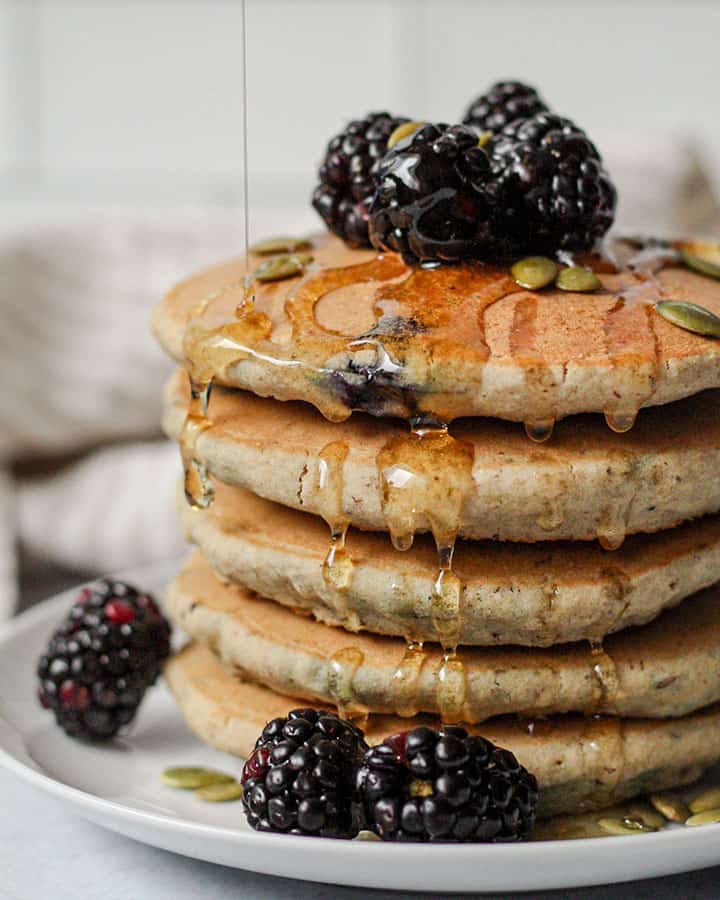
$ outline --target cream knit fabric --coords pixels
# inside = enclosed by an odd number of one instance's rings
[[[169,286],[192,269],[241,252],[239,218],[230,214],[209,219],[198,215],[175,222],[133,218],[44,225],[28,222],[0,231],[0,535],[0,619],[11,615],[17,600],[15,549],[21,542],[42,558],[101,572],[165,557],[180,552],[181,542],[173,511],[173,494],[179,470],[177,450],[159,438],[160,391],[171,366],[153,342],[148,325],[151,308]],[[58,460],[77,457],[75,464],[58,466]]]

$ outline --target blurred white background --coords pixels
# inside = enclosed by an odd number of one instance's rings
[[[456,119],[471,98],[499,77],[530,79],[555,109],[577,120],[597,140],[621,183],[624,218],[634,225],[652,225],[659,215],[670,217],[679,180],[702,169],[714,180],[720,165],[720,117],[718,113],[720,2],[578,1],[484,0],[248,0],[249,153],[256,232],[265,226],[264,210],[290,210],[302,222],[314,222],[305,202],[324,143],[349,118],[382,106],[417,118]],[[153,208],[237,205],[241,194],[241,3],[215,0],[89,0],[0,0],[0,203],[18,211],[75,206]]]
[[[194,268],[242,251],[242,18],[240,0],[0,0],[0,447],[0,618],[15,608],[20,583],[26,602],[56,583],[51,564],[92,572],[129,566],[181,551],[181,541],[171,507],[178,469],[176,449],[159,440],[160,390],[169,366],[147,333],[151,306],[171,284]],[[720,117],[718,113],[720,2],[477,0],[247,0],[249,116],[250,237],[319,227],[308,200],[326,141],[350,119],[380,107],[418,119],[457,120],[473,98],[500,77],[530,80],[557,112],[572,117],[595,138],[620,189],[620,223],[657,232],[720,232]]]

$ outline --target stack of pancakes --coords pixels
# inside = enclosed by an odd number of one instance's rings
[[[167,668],[167,677],[191,728],[215,747],[245,756],[266,721],[302,704],[336,705],[345,715],[362,719],[370,742],[425,721],[458,721],[514,752],[541,783],[541,815],[606,806],[624,797],[687,783],[720,759],[720,592],[720,478],[720,344],[677,327],[657,314],[654,303],[663,297],[693,302],[720,314],[720,282],[684,268],[671,253],[634,256],[630,245],[614,244],[612,255],[586,258],[604,285],[593,294],[524,290],[504,268],[472,264],[412,271],[396,255],[353,249],[322,235],[307,242],[271,242],[248,260],[219,266],[179,284],[156,310],[153,327],[162,345],[182,366],[166,388],[165,430],[180,443],[187,473],[179,510],[187,537],[199,548],[167,590],[166,611],[192,640]]]

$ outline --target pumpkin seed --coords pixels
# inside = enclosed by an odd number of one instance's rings
[[[529,290],[538,290],[550,284],[557,275],[557,265],[551,259],[541,256],[522,258],[511,267],[511,274],[518,285]]]
[[[666,823],[665,817],[648,804],[642,803],[630,804],[627,810],[626,818],[640,822],[649,827],[659,830],[665,827]]]
[[[432,796],[433,792],[433,786],[429,781],[415,780],[410,785],[410,795],[413,797],[422,797],[424,798]]]
[[[684,241],[677,244],[682,259],[686,266],[702,274],[715,278],[720,280],[720,244],[711,242],[691,241]]]
[[[653,794],[649,798],[651,804],[657,810],[668,820],[674,822],[685,822],[690,815],[690,810],[686,803],[679,797],[671,794]]]
[[[230,802],[238,800],[243,796],[243,789],[239,782],[234,779],[231,781],[212,784],[205,786],[195,790],[195,794],[201,799],[208,802]]]
[[[580,267],[573,266],[563,270],[559,273],[555,282],[557,287],[562,290],[572,292],[592,292],[603,286],[597,275],[593,271]]]
[[[608,834],[619,835],[634,835],[644,833],[650,833],[658,830],[637,820],[626,817],[622,819],[610,818],[603,818],[598,820],[599,827]]]
[[[427,123],[420,121],[411,121],[400,124],[390,135],[387,142],[387,149],[390,149],[407,137],[413,134]]]
[[[308,239],[301,238],[281,237],[275,237],[259,242],[253,245],[249,248],[249,252],[256,255],[266,256],[284,253],[293,253],[304,250],[310,249],[312,245]]]
[[[379,841],[382,839],[372,831],[366,830],[361,830],[357,836],[357,839],[361,841]]]
[[[689,808],[691,813],[695,814],[714,809],[720,808],[720,788],[710,788],[697,795],[689,804]]]
[[[490,142],[493,136],[493,131],[484,131],[479,134],[478,141],[478,147],[483,148]]]
[[[720,317],[705,308],[690,302],[675,300],[663,300],[655,303],[655,308],[661,316],[674,325],[690,332],[710,337],[720,337]]]
[[[260,264],[254,273],[254,278],[261,282],[268,282],[287,279],[301,274],[305,265],[312,261],[312,255],[307,253],[296,253],[271,257]]]
[[[702,825],[715,824],[720,823],[720,808],[716,808],[697,813],[686,820],[685,825],[688,827],[697,827]]]
[[[189,767],[177,767],[166,769],[162,774],[162,782],[177,789],[194,790],[216,784],[227,784],[235,780],[231,775],[207,768],[187,766]]]

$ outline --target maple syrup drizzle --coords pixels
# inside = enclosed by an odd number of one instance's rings
[[[354,719],[368,717],[368,708],[362,704],[358,703],[354,688],[354,680],[358,669],[364,662],[364,655],[358,647],[347,647],[341,649],[332,655],[328,663],[328,671],[327,692],[335,704],[340,717]]]
[[[458,655],[456,649],[451,649],[444,652],[441,665],[437,673],[436,701],[439,715],[443,723],[455,723],[462,721],[467,689],[467,678],[466,667]]]
[[[464,704],[464,667],[456,652],[463,628],[463,585],[452,569],[454,548],[465,502],[473,486],[474,445],[454,438],[445,427],[435,425],[431,427],[417,427],[408,433],[391,438],[379,452],[376,460],[384,518],[394,546],[400,550],[408,550],[418,529],[429,528],[436,542],[438,557],[438,572],[431,595],[431,619],[446,654],[437,677],[437,707],[446,721],[459,716]]]
[[[588,804],[592,807],[611,806],[616,799],[618,787],[622,782],[625,765],[625,742],[622,719],[617,717],[594,716],[586,721],[581,747],[586,761],[593,774],[593,779],[597,787],[589,797]]]
[[[632,599],[630,593],[632,584],[630,576],[623,570],[617,566],[611,566],[603,570],[602,577],[606,587],[605,593],[606,601],[603,606],[607,609],[607,618],[604,624],[602,633],[606,635],[615,631],[627,612]]]
[[[407,641],[403,657],[392,677],[395,700],[395,712],[401,717],[413,717],[419,712],[418,705],[418,690],[420,677],[426,658],[422,642]]]
[[[604,324],[607,351],[614,369],[636,382],[623,390],[618,390],[618,396],[604,411],[607,424],[615,433],[625,433],[633,427],[640,409],[652,399],[658,379],[660,363],[659,345],[654,323],[655,319],[654,305],[663,295],[663,289],[656,276],[665,266],[677,263],[677,251],[671,247],[659,245],[632,248],[625,244],[623,262],[616,261],[616,267],[630,270],[632,281],[615,292],[616,302],[606,316]],[[607,240],[604,246],[607,256],[612,259],[622,250],[623,242],[615,241],[613,245]]]
[[[598,639],[590,640],[591,665],[594,687],[593,708],[595,712],[611,713],[619,692],[619,678],[616,666],[613,660],[604,648],[603,641]]]
[[[624,542],[626,537],[635,494],[631,487],[634,482],[632,468],[634,464],[630,459],[628,471],[628,476],[618,483],[605,499],[596,529],[598,541],[603,549],[607,551],[614,551],[620,548]]]
[[[344,466],[349,450],[348,445],[340,440],[326,445],[319,453],[315,482],[311,489],[315,492],[319,513],[329,526],[330,534],[330,543],[322,568],[322,574],[325,585],[332,591],[336,614],[342,623],[356,631],[360,624],[357,614],[350,609],[347,598],[354,572],[353,562],[345,547],[346,536],[350,521],[344,509]]]
[[[548,409],[546,399],[547,393],[555,384],[555,378],[541,353],[537,348],[537,331],[536,327],[538,299],[533,293],[520,297],[515,306],[510,337],[510,351],[513,358],[522,364],[531,404],[536,411],[534,417],[525,421],[524,426],[527,436],[534,442],[541,443],[550,439],[554,428],[555,420],[552,410]]]
[[[258,369],[284,366],[288,399],[303,395],[333,422],[349,416],[356,395],[337,387],[355,372],[380,386],[375,388],[385,413],[409,416],[423,414],[450,420],[454,411],[422,410],[424,397],[410,385],[431,380],[435,352],[447,345],[460,366],[467,360],[472,366],[491,357],[486,337],[487,313],[496,302],[520,291],[507,269],[473,262],[434,269],[409,269],[395,254],[383,254],[361,263],[322,268],[323,263],[351,252],[340,249],[328,238],[319,238],[312,247],[319,260],[296,279],[259,286],[255,297],[251,295],[247,272],[234,278],[204,299],[192,313],[183,340],[189,376],[197,384],[227,381],[228,370],[247,359]],[[632,281],[614,293],[616,300],[605,319],[606,348],[618,377],[618,396],[605,410],[608,426],[621,433],[631,429],[639,408],[650,400],[657,381],[658,347],[653,324],[653,305],[660,292],[654,273],[677,258],[674,248],[654,247],[630,254],[622,264],[630,269]],[[545,398],[556,379],[537,346],[536,319],[541,295],[525,292],[516,303],[510,337],[510,354],[523,365],[535,414],[524,423],[530,439],[541,442],[550,438],[555,415]],[[359,289],[358,303],[371,305],[368,328],[356,328],[341,316],[338,328],[318,319],[317,309],[333,292]],[[607,244],[605,257],[588,255],[582,259],[598,271],[619,273],[612,254],[617,248]],[[351,298],[345,298],[344,310],[352,309]],[[389,389],[383,388],[383,378],[388,379]],[[191,444],[193,426],[187,428]]]
[[[184,490],[187,501],[193,509],[207,509],[214,499],[214,488],[205,464],[197,458],[197,441],[200,435],[211,426],[207,414],[212,384],[212,380],[202,384],[190,381],[190,399],[180,438],[180,447],[184,473]]]

